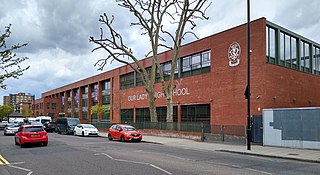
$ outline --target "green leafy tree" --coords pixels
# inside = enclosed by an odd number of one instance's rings
[[[30,67],[30,66],[23,68],[22,68],[18,65],[27,59],[29,58],[25,57],[17,57],[16,53],[13,53],[14,51],[27,45],[27,43],[23,44],[19,44],[19,43],[15,45],[9,46],[6,45],[6,40],[10,37],[11,33],[10,29],[11,25],[11,23],[9,26],[5,27],[5,29],[4,33],[0,35],[0,71],[1,69],[0,76],[0,88],[4,89],[7,87],[4,83],[5,80],[9,78],[14,78],[18,79],[19,77],[20,76],[24,74],[22,73]]]
[[[8,115],[10,115],[14,111],[11,106],[5,105],[4,106],[0,106],[0,118],[1,122],[3,119],[8,117]]]
[[[99,106],[101,105],[97,104],[91,107],[91,114],[95,114],[99,115],[102,114],[102,115],[107,113],[106,110],[107,112],[107,107],[105,105]]]
[[[22,113],[24,117],[24,118],[31,117],[31,115],[30,110],[26,109],[22,109]]]

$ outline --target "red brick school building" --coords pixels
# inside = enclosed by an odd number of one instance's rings
[[[247,103],[244,94],[247,83],[247,26],[244,24],[182,46],[180,54],[174,82],[176,86],[174,90],[174,122],[180,124],[204,123],[212,126],[217,125],[225,125],[246,126]],[[263,18],[251,22],[251,115],[262,115],[262,110],[269,108],[320,107],[320,44],[270,22]],[[63,116],[80,118],[81,122],[110,123],[120,123],[145,124],[151,121],[148,106],[147,94],[140,78],[128,65],[117,68],[43,93],[42,98],[37,100],[33,106],[34,115],[48,115],[55,118]],[[155,84],[158,122],[166,123],[166,104],[160,83]],[[171,69],[171,51],[158,54],[165,74]],[[106,115],[90,115],[91,107],[97,104],[105,105],[108,109]],[[146,68],[151,66],[152,60],[148,58],[140,61]],[[244,130],[240,128],[237,132],[244,135]]]

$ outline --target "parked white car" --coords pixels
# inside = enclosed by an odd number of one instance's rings
[[[99,132],[97,128],[91,124],[78,124],[74,129],[74,135],[87,136],[98,136],[99,134]]]
[[[13,123],[8,125],[6,125],[8,126],[4,128],[4,135],[7,135],[5,136],[10,135],[15,135],[18,131],[18,130],[20,127],[21,126],[17,123]]]

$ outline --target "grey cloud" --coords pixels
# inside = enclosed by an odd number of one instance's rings
[[[278,12],[276,15],[275,20],[280,21],[282,25],[284,25],[293,30],[300,30],[304,28],[309,28],[315,25],[319,25],[320,13],[319,14],[320,1],[316,1],[318,0],[312,1],[308,0],[304,1],[295,0],[295,3],[288,4],[285,6],[280,10]]]

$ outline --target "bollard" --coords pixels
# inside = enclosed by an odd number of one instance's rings
[[[204,125],[205,124],[201,123],[201,142],[204,142]]]

